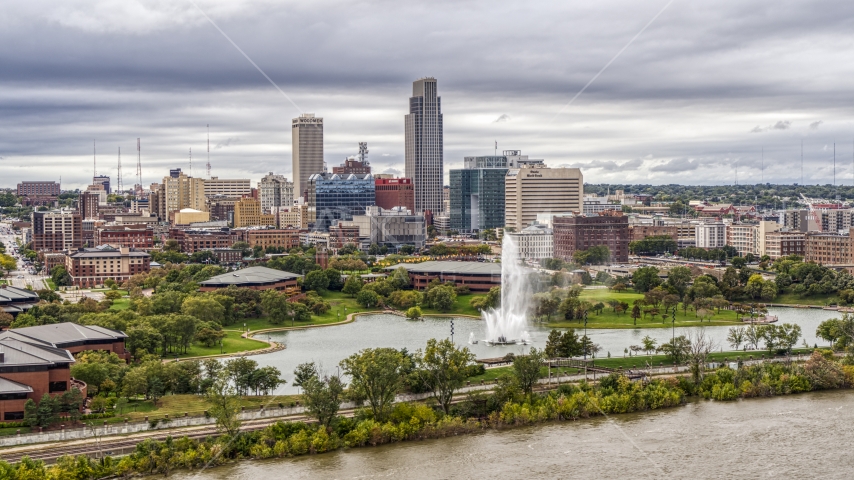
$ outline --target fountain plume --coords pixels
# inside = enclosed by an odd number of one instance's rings
[[[501,303],[498,308],[490,308],[481,313],[486,323],[487,343],[524,343],[529,335],[526,331],[528,306],[532,296],[532,291],[529,281],[529,271],[519,264],[519,250],[513,235],[505,234],[502,243],[502,254]]]

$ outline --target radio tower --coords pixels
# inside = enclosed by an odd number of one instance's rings
[[[122,171],[121,158],[120,147],[118,147],[118,161],[117,184],[117,191],[120,195],[123,190],[122,177]]]
[[[141,192],[142,190],[142,184],[141,161],[141,149],[140,138],[137,138],[137,154],[138,154],[136,171],[137,181],[139,186],[138,191]]]
[[[189,151],[189,161],[190,175],[192,178],[193,174],[192,155],[192,150],[190,146]]]
[[[96,144],[94,138],[93,141],[93,183],[94,181],[94,177],[98,176],[97,175],[96,160]]]
[[[206,170],[207,178],[210,179],[211,175],[210,153],[209,129],[209,124],[207,124],[207,159]]]

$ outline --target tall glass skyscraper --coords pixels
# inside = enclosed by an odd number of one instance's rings
[[[405,172],[407,177],[412,179],[415,187],[415,214],[430,210],[436,215],[442,211],[443,197],[443,119],[441,111],[441,99],[437,94],[437,80],[431,76],[413,82],[413,94],[409,102],[410,113],[405,116]]]

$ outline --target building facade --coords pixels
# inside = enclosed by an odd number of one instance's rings
[[[276,226],[276,217],[271,214],[263,214],[260,201],[249,197],[241,198],[234,206],[233,221],[233,228],[240,228],[258,226]]]
[[[851,264],[851,234],[822,233],[808,233],[805,238],[804,253],[804,260],[807,262],[813,262],[825,265],[847,265]]]
[[[623,263],[628,261],[628,245],[629,241],[628,218],[619,212],[605,212],[595,216],[576,215],[570,216],[555,216],[553,220],[553,229],[554,257],[567,261],[573,261],[575,252],[585,250],[597,246],[604,246],[608,247],[613,262]]]
[[[443,189],[443,116],[441,110],[441,97],[438,96],[436,78],[428,77],[413,82],[413,93],[409,100],[409,114],[405,116],[405,176],[411,178],[415,186],[415,213],[421,213],[425,210],[431,210],[435,215],[442,211]]]
[[[358,247],[360,245],[361,237],[361,230],[358,225],[347,225],[339,223],[329,227],[328,242],[328,247],[336,250],[342,248],[348,244],[352,244]]]
[[[375,178],[375,187],[376,205],[384,209],[390,209],[399,206],[403,207],[415,213],[415,205],[414,186],[410,178]]]
[[[97,245],[110,245],[117,248],[121,247],[125,247],[143,250],[149,250],[154,247],[153,238],[153,231],[149,229],[144,225],[134,227],[128,226],[105,226],[97,228],[95,236]]]
[[[164,177],[161,186],[157,191],[159,211],[156,215],[163,221],[170,219],[174,213],[187,208],[202,211],[206,211],[205,190],[205,179],[189,177],[178,169],[174,169],[170,171],[170,176]]]
[[[534,224],[524,229],[520,232],[512,233],[508,233],[513,239],[517,247],[520,260],[538,260],[552,258],[554,257],[554,239],[553,230],[544,225]]]
[[[204,183],[204,196],[208,197],[215,196],[237,197],[248,196],[252,194],[251,182],[250,179],[221,179],[215,176],[208,179],[202,179]]]
[[[95,193],[86,191],[81,193],[78,198],[78,208],[83,220],[91,220],[99,218],[99,196]]]
[[[296,228],[287,228],[283,229],[258,229],[244,230],[243,235],[244,240],[248,243],[251,248],[258,246],[265,249],[269,247],[278,247],[282,248],[286,251],[300,246],[300,231]]]
[[[33,197],[40,196],[58,197],[61,192],[61,188],[60,183],[53,181],[23,181],[17,184],[17,196]]]
[[[696,225],[695,228],[696,246],[700,248],[705,248],[709,249],[714,248],[721,248],[725,246],[727,237],[726,233],[727,229],[726,224],[719,222],[713,223],[701,223]]]
[[[340,221],[351,221],[354,215],[364,215],[367,207],[375,204],[375,180],[371,174],[361,175],[351,174],[347,176],[325,173],[310,175],[308,186],[306,190],[308,195],[307,201],[310,212],[309,216],[314,218],[314,230],[327,231],[330,226]]]
[[[505,227],[511,228],[518,232],[535,222],[538,214],[549,213],[582,212],[583,178],[581,171],[576,168],[550,168],[534,165],[522,165],[521,168],[509,169],[505,177]]]
[[[778,232],[768,233],[765,237],[765,253],[773,260],[792,255],[796,255],[804,257],[805,251],[806,233],[802,232]]]
[[[323,118],[317,117],[312,113],[305,113],[296,118],[292,119],[292,169],[294,188],[294,197],[303,197],[309,178],[312,174],[324,172],[323,125]]]
[[[449,198],[450,228],[462,232],[471,232],[502,227],[505,221],[505,178],[508,168],[495,167],[494,168],[456,169],[450,171],[450,187]]]
[[[73,285],[83,288],[88,288],[103,285],[105,280],[110,279],[122,284],[135,274],[148,272],[150,268],[150,255],[142,251],[125,247],[115,248],[108,246],[100,246],[95,248],[80,249],[66,257],[66,269],[72,279]]]
[[[111,185],[109,176],[102,175],[98,175],[93,177],[92,185],[99,185],[103,186],[103,190],[105,191],[107,195],[111,194]]]
[[[37,251],[58,252],[81,248],[84,242],[82,224],[82,216],[77,213],[56,211],[52,212],[32,212],[33,249]]]
[[[258,185],[259,198],[261,203],[262,212],[266,214],[272,214],[274,208],[279,207],[292,208],[294,201],[294,185],[282,175],[275,175],[271,172],[262,178]]]
[[[173,229],[169,231],[169,238],[177,241],[183,253],[190,254],[203,250],[224,249],[231,248],[237,242],[243,240],[239,234],[230,232],[228,229],[220,230],[193,230]]]
[[[423,248],[426,241],[426,226],[423,214],[415,214],[411,211],[401,207],[397,207],[387,210],[377,206],[371,206],[366,209],[365,215],[359,215],[353,216],[352,224],[358,226],[360,237],[368,239],[371,244],[384,245],[394,247],[405,245],[412,245],[417,249]]]

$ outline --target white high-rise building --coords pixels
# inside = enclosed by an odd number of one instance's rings
[[[415,203],[415,213],[421,213],[426,210],[431,210],[435,216],[443,211],[443,117],[441,111],[441,99],[437,93],[437,80],[431,76],[413,82],[413,95],[409,101],[409,114],[405,116],[405,175],[414,182]]]
[[[541,214],[555,214],[565,212],[582,213],[583,177],[579,168],[549,168],[543,165],[522,165],[521,168],[509,169],[505,177],[505,227],[513,228],[515,232],[520,232],[525,228],[533,224]]]
[[[239,197],[251,195],[251,179],[221,179],[215,176],[208,179],[202,179],[204,182],[204,196],[209,197],[219,195],[229,197]]]
[[[270,171],[267,176],[266,174],[258,184],[258,191],[263,213],[268,214],[273,212],[274,207],[279,207],[292,208],[294,196],[294,185],[282,175],[275,175]]]
[[[325,172],[323,145],[323,118],[317,117],[312,113],[305,113],[292,120],[292,171],[295,197],[301,197],[308,185],[308,180],[311,175]]]

